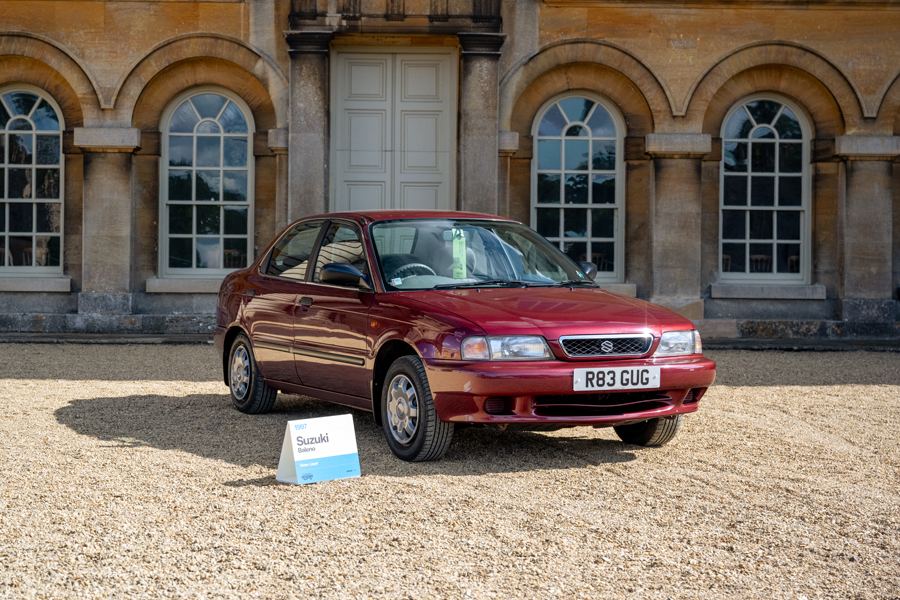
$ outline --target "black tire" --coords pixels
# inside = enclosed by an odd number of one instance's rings
[[[259,414],[267,412],[271,409],[276,399],[277,391],[266,385],[260,373],[248,338],[243,334],[239,334],[230,348],[228,365],[229,385],[234,406],[240,411],[247,414]]]
[[[682,422],[683,415],[678,415],[673,419],[657,418],[634,424],[614,427],[615,432],[623,442],[648,447],[660,447],[673,439],[679,430]]]
[[[440,421],[436,410],[424,367],[420,359],[414,356],[404,356],[397,359],[388,370],[382,390],[381,415],[385,436],[390,449],[400,459],[412,462],[439,460],[444,456],[452,440],[454,424]]]

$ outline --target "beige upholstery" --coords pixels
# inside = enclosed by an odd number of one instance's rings
[[[319,280],[322,267],[327,264],[334,263],[339,263],[350,264],[364,259],[364,254],[361,243],[357,241],[342,241],[325,245],[321,250],[318,256],[316,263],[315,280]],[[302,263],[283,272],[281,276],[301,280],[305,279],[308,261],[303,261]]]
[[[324,245],[317,258],[314,280],[319,280],[322,267],[327,264],[336,263],[351,264],[364,258],[363,248],[361,243],[357,241],[343,241]]]
[[[281,277],[285,277],[300,280],[304,280],[306,272],[308,261],[304,261],[298,265],[287,270],[281,273]]]

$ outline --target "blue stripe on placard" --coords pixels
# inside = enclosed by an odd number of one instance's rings
[[[314,459],[295,461],[298,484],[304,484],[361,476],[358,453],[349,454]]]

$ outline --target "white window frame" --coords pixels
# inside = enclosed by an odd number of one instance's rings
[[[161,140],[161,152],[159,170],[159,231],[158,248],[159,262],[158,269],[159,277],[165,279],[220,279],[238,268],[169,268],[168,243],[168,213],[169,128],[172,117],[181,104],[192,97],[207,94],[214,94],[222,96],[237,105],[247,122],[248,129],[247,176],[248,236],[247,257],[247,267],[255,259],[254,252],[255,245],[254,232],[255,194],[255,166],[254,145],[255,123],[252,112],[247,104],[240,97],[226,89],[213,86],[202,86],[185,91],[173,98],[164,111],[160,122]],[[226,203],[223,198],[215,204],[225,206],[241,206],[241,203]],[[193,239],[197,239],[197,234],[192,234]],[[194,189],[192,196],[196,198]],[[197,170],[196,164],[192,169]]]
[[[807,112],[794,102],[780,95],[769,93],[759,93],[747,96],[735,103],[727,113],[721,124],[720,135],[722,139],[723,152],[719,167],[718,254],[718,267],[720,283],[741,284],[777,284],[794,285],[801,284],[808,285],[811,281],[811,223],[812,219],[811,200],[811,157],[810,150],[812,134]],[[724,205],[725,143],[736,140],[725,138],[725,129],[732,116],[746,104],[759,100],[767,100],[782,104],[792,112],[800,125],[802,134],[801,203],[800,212],[800,273],[776,273],[777,242],[773,240],[773,271],[769,273],[741,273],[725,272],[723,266],[723,210],[741,210],[738,206]],[[749,165],[751,158],[748,152],[748,178],[752,176]],[[776,213],[778,206],[771,206],[771,210]],[[776,173],[778,173],[778,161],[776,157]],[[773,220],[773,229],[778,227]],[[748,191],[748,208],[750,207]],[[745,234],[749,236],[749,229]]]
[[[65,124],[63,114],[59,106],[53,97],[41,88],[26,84],[12,84],[5,86],[0,86],[0,96],[13,92],[20,91],[37,95],[40,99],[35,106],[39,104],[40,100],[46,100],[56,112],[60,127],[59,132],[43,132],[43,134],[58,133],[60,137],[60,160],[59,164],[60,176],[60,185],[58,202],[60,206],[60,262],[59,266],[2,266],[4,261],[0,257],[0,277],[28,277],[32,278],[62,275],[65,267],[65,165],[66,157],[63,151],[63,134],[65,130]],[[8,195],[9,191],[8,179],[9,175],[9,166],[5,165],[3,174],[4,180],[0,181],[3,185],[4,195],[0,196],[0,203],[9,203]],[[42,199],[32,198],[32,203],[53,202],[53,199]],[[32,153],[37,154],[36,140],[37,130],[30,131],[36,137]],[[6,156],[0,157],[0,164],[5,164]],[[8,152],[8,144],[5,144],[3,152]],[[33,169],[40,167],[34,162]],[[37,236],[41,234],[35,232],[30,235]]]
[[[588,209],[595,208],[614,209],[616,212],[614,238],[615,257],[613,263],[613,271],[598,271],[595,280],[599,283],[624,283],[625,279],[625,184],[624,140],[626,131],[625,121],[616,105],[597,94],[583,90],[568,92],[555,96],[543,104],[537,114],[532,126],[533,156],[531,163],[531,227],[537,231],[537,209],[559,207],[561,212],[566,208],[581,208]],[[606,110],[612,119],[616,130],[615,147],[616,151],[615,166],[615,204],[601,204],[567,205],[562,202],[558,205],[537,204],[538,162],[538,133],[541,121],[553,105],[569,98],[584,98],[595,102]],[[592,238],[564,238],[564,219],[560,217],[560,240],[566,241],[590,243]],[[564,192],[565,181],[562,175],[566,166],[562,164],[560,169],[562,194]],[[558,139],[554,136],[541,136],[541,139]],[[566,138],[564,132],[560,139],[564,142]],[[559,242],[549,241],[559,248]],[[588,218],[589,231],[591,225]],[[591,173],[593,168],[585,173]],[[591,135],[590,140],[596,139]]]

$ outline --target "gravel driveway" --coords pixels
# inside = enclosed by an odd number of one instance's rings
[[[719,366],[719,378],[672,443],[658,450],[621,444],[611,430],[572,429],[551,433],[517,433],[475,428],[459,430],[443,462],[410,465],[394,458],[368,413],[353,411],[363,477],[308,486],[280,485],[273,480],[287,420],[346,413],[347,409],[302,397],[280,395],[273,414],[248,417],[231,408],[212,346],[129,346],[0,344],[5,359],[0,367],[0,598],[511,598],[900,598],[900,450],[896,441],[900,416],[900,354],[709,351]]]

